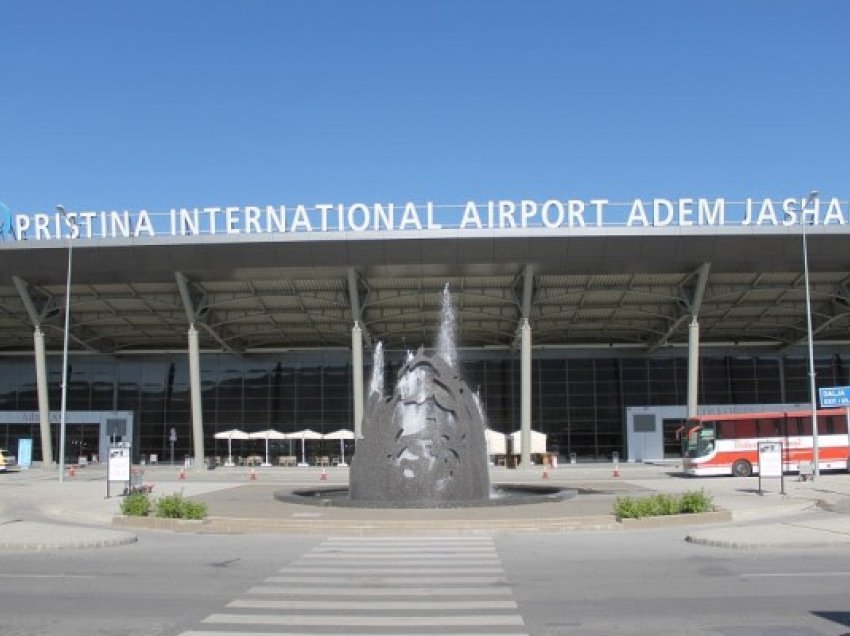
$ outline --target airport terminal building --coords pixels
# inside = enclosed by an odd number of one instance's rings
[[[435,344],[442,290],[448,283],[457,316],[456,333],[461,367],[469,386],[478,391],[490,428],[506,433],[531,429],[547,434],[549,451],[584,460],[610,458],[655,459],[678,454],[675,432],[684,417],[701,409],[811,402],[808,343],[811,336],[817,387],[847,385],[850,365],[850,203],[843,198],[790,199],[503,200],[441,204],[427,202],[228,206],[163,210],[18,212],[3,220],[0,259],[0,446],[15,451],[19,439],[33,439],[33,460],[58,461],[61,398],[66,395],[66,461],[96,457],[116,437],[132,442],[132,459],[218,456],[228,449],[214,434],[228,429],[331,432],[343,428],[359,431],[375,342],[383,342],[386,376],[394,375],[411,350]],[[67,347],[67,392],[62,391],[63,355]],[[807,322],[807,292],[810,296],[811,328]]]

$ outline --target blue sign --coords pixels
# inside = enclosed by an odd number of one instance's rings
[[[830,408],[850,406],[850,386],[845,386],[841,387],[828,387],[819,389],[820,404],[822,408]]]
[[[23,468],[29,468],[32,463],[32,448],[33,440],[29,438],[22,438],[18,440],[18,450],[17,461],[19,466]]]

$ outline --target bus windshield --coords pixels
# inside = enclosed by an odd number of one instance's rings
[[[715,433],[714,422],[705,422],[698,426],[694,426],[688,430],[686,446],[684,450],[684,456],[690,458],[697,458],[706,456],[712,453],[714,449]]]

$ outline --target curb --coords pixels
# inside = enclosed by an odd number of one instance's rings
[[[518,519],[401,520],[330,520],[209,517],[202,521],[145,517],[115,516],[112,520],[113,527],[205,534],[316,534],[335,533],[353,535],[406,532],[431,534],[444,532],[472,534],[510,532],[542,532],[561,533],[579,531],[619,531],[726,522],[732,521],[732,514],[724,509],[713,512],[619,520],[613,515]]]
[[[734,519],[732,513],[726,510],[716,510],[711,512],[656,516],[639,518],[630,518],[618,519],[618,521],[625,529],[644,529],[666,527],[672,527],[699,524],[730,522]]]
[[[768,525],[726,528],[718,530],[708,529],[689,534],[684,538],[688,542],[713,547],[737,549],[742,550],[781,548],[813,548],[843,546],[850,546],[850,525],[842,521],[829,520],[825,522],[814,522],[780,523]]]
[[[364,520],[292,519],[209,517],[202,521],[140,517],[116,516],[112,519],[112,527],[171,531],[201,534],[325,534],[329,533],[355,535],[398,532],[431,534],[443,532],[460,533],[538,532],[611,531],[623,530],[613,515],[558,518],[501,519],[417,520]]]
[[[209,519],[199,520],[155,517],[148,516],[144,517],[140,516],[133,516],[119,515],[112,518],[110,526],[120,528],[130,528],[150,530],[167,530],[175,532],[192,533],[203,533],[203,526],[209,523]]]
[[[22,521],[0,525],[0,550],[35,552],[54,550],[102,548],[128,545],[138,541],[138,537],[133,533],[97,528],[79,527],[39,522]]]

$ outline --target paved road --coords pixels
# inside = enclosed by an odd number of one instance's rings
[[[183,632],[182,636],[213,636],[222,630],[253,629],[275,629],[286,633],[306,629],[322,629],[321,633],[354,634],[366,630],[391,630],[398,635],[447,630],[480,635],[496,632],[516,636],[528,634],[492,537],[451,536],[423,537],[398,536],[381,538],[363,537],[327,538],[297,559],[204,618],[199,628]]]
[[[262,634],[320,636],[488,634],[547,636],[622,634],[699,634],[705,636],[833,636],[850,632],[846,598],[850,580],[846,547],[740,551],[686,543],[679,527],[627,532],[574,531],[569,533],[360,537],[275,535],[191,535],[140,530],[138,543],[99,550],[65,550],[35,553],[7,552],[0,559],[0,613],[4,636],[86,636],[92,635],[153,636]]]

